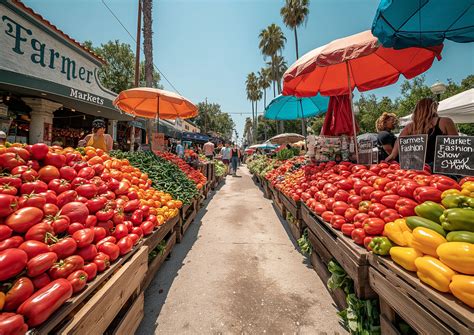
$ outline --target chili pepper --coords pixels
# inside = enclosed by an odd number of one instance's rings
[[[384,256],[389,254],[390,249],[392,248],[392,244],[388,238],[387,237],[383,237],[377,236],[379,237],[374,237],[369,244],[369,246],[373,253]]]

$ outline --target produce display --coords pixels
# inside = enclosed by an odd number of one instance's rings
[[[186,174],[176,165],[167,160],[152,153],[153,152],[142,151],[131,153],[129,152],[113,151],[111,155],[120,159],[127,159],[132,165],[137,167],[147,174],[152,183],[155,188],[159,189],[171,194],[176,199],[180,200],[186,205],[192,202],[198,194],[198,190],[194,181],[188,178]]]
[[[159,156],[177,165],[189,178],[195,182],[197,188],[200,189],[206,184],[207,178],[199,171],[193,168],[182,159],[174,154],[167,152],[156,151],[155,153]]]
[[[226,168],[223,162],[219,160],[216,160],[214,161],[215,165],[215,174],[217,177],[221,177],[225,176],[226,170]]]
[[[334,229],[339,230],[358,244],[381,256],[389,256],[396,263],[407,270],[415,272],[422,282],[441,292],[449,292],[470,307],[474,307],[474,177],[467,177],[458,182],[451,178],[441,175],[433,175],[427,171],[402,170],[398,164],[381,163],[376,165],[366,166],[343,162],[339,164],[332,162],[318,164],[302,165],[296,158],[284,162],[282,166],[267,173],[266,177],[276,188],[295,201],[302,201],[317,215]]]
[[[170,194],[152,188],[149,176],[130,164],[129,160],[110,157],[99,149],[85,148],[78,151],[71,148],[50,147],[42,143],[26,146],[15,144],[10,147],[0,147],[0,166],[3,172],[0,178],[0,334],[22,334],[30,327],[40,326],[73,295],[78,293],[100,273],[106,270],[112,263],[133,250],[140,240],[150,234],[167,220],[178,215],[182,202],[174,199]]]
[[[265,155],[258,155],[254,157],[253,157],[247,161],[247,165],[251,173],[261,177],[265,176],[268,172],[276,168],[282,164],[281,161],[271,158]]]

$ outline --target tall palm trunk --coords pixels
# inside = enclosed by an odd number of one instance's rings
[[[295,40],[296,52],[296,57],[297,61],[299,59],[298,44],[297,30],[295,26],[294,31]]]
[[[255,101],[251,100],[252,108],[252,132],[251,130],[252,143],[254,143],[254,125],[255,121],[254,110],[254,102]]]
[[[153,61],[152,32],[152,0],[143,0],[143,38],[144,36],[143,44],[143,48],[145,59],[145,77],[146,87],[153,87]],[[148,142],[151,148],[152,142],[152,136],[154,124],[151,119],[147,119],[146,125]]]

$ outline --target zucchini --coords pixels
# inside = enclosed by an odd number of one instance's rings
[[[413,230],[418,227],[423,227],[435,231],[445,237],[446,235],[446,231],[438,224],[437,223],[427,219],[421,217],[415,216],[411,216],[406,218],[406,223],[408,227],[412,230]]]
[[[474,244],[474,232],[466,231],[453,231],[448,233],[446,239],[450,242],[465,242]]]

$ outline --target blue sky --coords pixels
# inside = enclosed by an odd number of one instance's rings
[[[273,22],[281,26],[287,38],[286,48],[283,53],[289,65],[295,61],[294,34],[283,25],[279,12],[285,0],[155,0],[153,12],[154,18],[154,62],[181,94],[196,103],[202,101],[207,97],[208,101],[219,103],[224,111],[230,113],[236,124],[236,129],[241,137],[245,118],[251,115],[251,104],[246,100],[245,85],[246,75],[252,71],[256,72],[266,64],[258,48],[258,33]],[[117,39],[133,45],[133,41],[100,0],[23,0],[26,4],[78,41],[91,40],[96,45]],[[359,32],[370,28],[379,0],[312,0],[307,25],[300,28],[298,32],[300,55],[332,40]],[[446,81],[449,77],[457,82],[474,72],[474,44],[458,44],[447,41],[443,53],[443,61],[435,63],[426,73],[427,83],[431,84],[437,80]],[[104,0],[130,32],[135,36],[137,17],[137,0]],[[396,98],[399,94],[400,79],[398,84],[368,92],[381,96]],[[165,89],[173,90],[166,81],[162,80]]]

